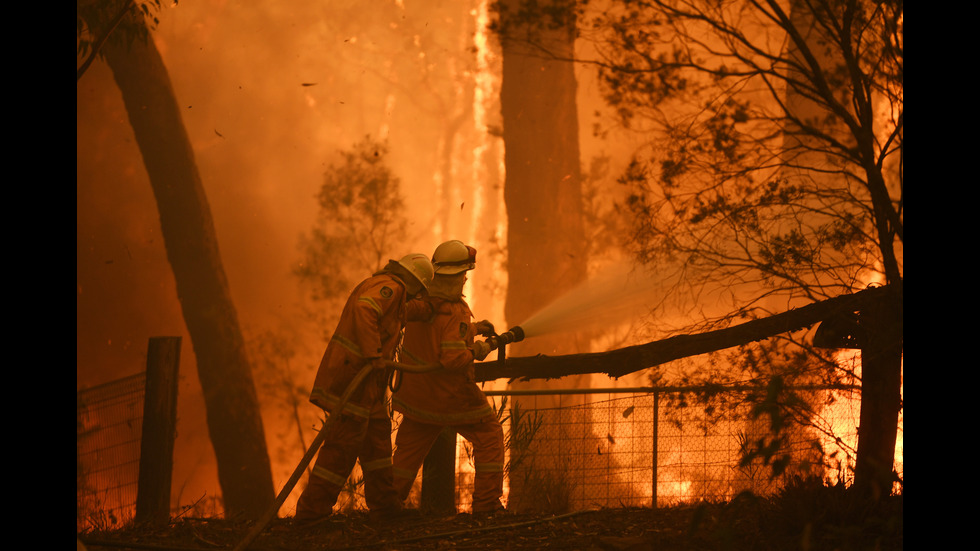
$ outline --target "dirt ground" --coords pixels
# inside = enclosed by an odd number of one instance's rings
[[[819,502],[801,508],[799,504],[781,504],[755,498],[720,504],[704,504],[662,508],[628,508],[581,511],[555,515],[520,514],[505,512],[489,519],[466,514],[441,517],[414,517],[384,524],[373,523],[364,512],[335,516],[313,525],[300,525],[289,519],[275,519],[247,548],[254,551],[385,550],[552,550],[573,551],[712,550],[899,550],[903,549],[902,496],[896,496],[871,509],[864,507],[858,510],[841,503],[827,503],[832,510],[822,509]],[[90,551],[129,549],[207,550],[236,548],[249,532],[250,524],[216,519],[184,519],[161,528],[131,526],[118,530],[79,534],[79,545]]]

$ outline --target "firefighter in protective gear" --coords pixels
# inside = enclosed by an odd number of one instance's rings
[[[386,360],[392,360],[409,314],[406,301],[421,293],[431,282],[434,270],[427,255],[413,254],[389,262],[386,267],[360,283],[349,296],[335,331],[327,347],[316,375],[310,401],[330,413],[355,376],[368,364],[375,366],[375,370],[352,394],[338,415],[320,449],[307,485],[298,502],[295,516],[296,520],[310,520],[329,515],[355,463],[359,459],[363,473],[365,498],[372,515],[380,519],[400,513],[402,504],[393,485],[391,465],[391,423],[385,404]]]
[[[493,335],[493,325],[486,321],[472,323],[472,314],[462,294],[467,271],[475,268],[476,250],[458,241],[449,241],[437,247],[432,258],[436,273],[425,300],[433,306],[431,318],[421,321],[410,321],[406,326],[401,362],[418,364],[439,364],[443,368],[424,373],[403,372],[400,385],[392,398],[393,409],[403,414],[396,438],[393,463],[395,485],[402,500],[407,498],[425,457],[445,426],[450,427],[473,444],[475,474],[473,500],[473,513],[492,513],[502,510],[504,452],[503,431],[486,396],[474,381],[474,360],[483,360],[491,350],[488,344],[475,340],[475,335]]]

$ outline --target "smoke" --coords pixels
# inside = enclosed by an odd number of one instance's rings
[[[495,237],[502,197],[501,181],[501,139],[485,130],[498,125],[493,105],[496,59],[484,51],[478,67],[471,47],[474,9],[486,10],[485,2],[418,3],[381,3],[376,10],[363,10],[363,3],[350,0],[326,3],[255,3],[242,10],[223,0],[177,4],[160,12],[160,23],[152,35],[168,68],[212,212],[223,264],[239,319],[251,347],[257,336],[295,326],[302,345],[291,359],[298,385],[309,385],[320,355],[322,328],[304,326],[304,298],[292,275],[300,235],[309,230],[317,218],[316,192],[334,155],[369,135],[391,144],[391,167],[400,179],[410,226],[405,248],[388,252],[394,259],[412,250],[427,252],[445,238],[463,238],[485,252],[477,295],[496,282],[487,240]],[[153,336],[183,336],[173,488],[174,502],[182,504],[220,495],[196,363],[160,231],[158,209],[118,90],[107,66],[100,60],[79,80],[77,92],[77,388],[102,384],[145,369],[147,342]],[[281,408],[266,407],[264,423],[276,480],[288,478],[302,451],[296,452],[294,426],[280,415]],[[481,94],[461,94],[479,69]],[[320,410],[304,403],[303,415],[316,416]],[[503,302],[487,298],[484,312]],[[264,401],[273,389],[259,387]],[[475,109],[483,118],[466,122]],[[435,216],[439,205],[445,205],[443,218]]]
[[[614,265],[603,270],[595,277],[591,278],[540,310],[519,325],[524,331],[526,337],[572,331],[603,328],[628,322],[646,314],[663,298],[662,285],[656,276],[638,268],[625,263]]]
[[[319,364],[321,327],[304,332],[302,295],[292,276],[299,237],[316,221],[316,192],[334,155],[369,135],[390,142],[391,166],[400,179],[411,224],[405,250],[389,251],[394,259],[411,250],[430,251],[444,239],[461,238],[481,250],[481,264],[473,276],[470,305],[488,319],[502,319],[506,279],[506,222],[503,197],[503,143],[493,128],[499,128],[499,57],[485,29],[488,2],[381,3],[375,11],[351,0],[323,3],[255,3],[242,10],[223,0],[183,3],[162,11],[153,37],[169,71],[212,212],[231,293],[247,339],[293,324],[306,339],[291,366],[306,374]],[[119,92],[105,63],[97,60],[77,85],[77,388],[101,384],[145,369],[147,341],[152,336],[183,336],[174,475],[174,500],[182,504],[219,495],[215,460],[210,445],[196,363],[160,231],[158,209]],[[280,410],[269,408],[265,422],[276,479],[285,480],[297,462],[292,426],[279,419]],[[312,384],[312,375],[296,375],[300,384]],[[480,50],[476,56],[471,48],[475,35]],[[302,413],[319,413],[311,404]]]

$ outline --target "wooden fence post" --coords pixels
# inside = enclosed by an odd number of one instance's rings
[[[142,431],[136,510],[134,521],[153,524],[168,524],[170,519],[170,502],[176,420],[178,378],[181,337],[154,337],[149,340],[146,375],[146,384]]]
[[[422,483],[420,501],[420,509],[428,514],[452,514],[456,513],[455,488],[455,468],[457,448],[456,432],[450,427],[446,427],[440,434],[424,461],[422,471]]]

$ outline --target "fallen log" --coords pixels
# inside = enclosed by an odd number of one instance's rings
[[[734,347],[807,327],[835,316],[856,312],[881,299],[890,291],[887,285],[867,289],[853,294],[836,297],[767,317],[753,320],[727,328],[688,335],[680,335],[652,342],[604,352],[549,356],[507,357],[503,362],[487,361],[476,364],[476,382],[506,379],[525,381],[536,379],[555,379],[571,375],[603,373],[615,378],[679,359]]]

